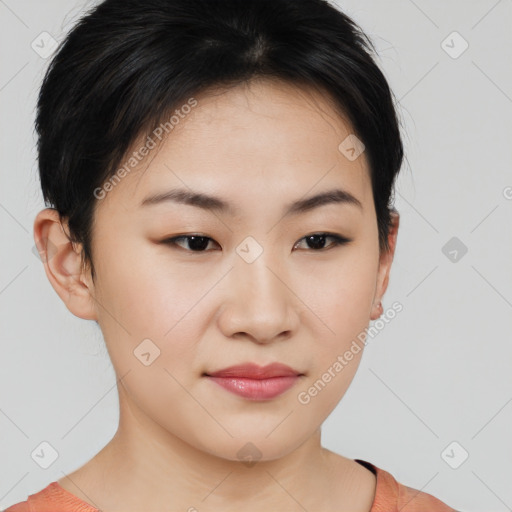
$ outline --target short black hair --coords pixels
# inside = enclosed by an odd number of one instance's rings
[[[139,137],[151,132],[178,107],[195,95],[215,88],[236,86],[257,78],[275,79],[297,85],[312,86],[326,93],[339,114],[347,117],[356,136],[363,142],[369,165],[378,226],[380,250],[387,249],[395,179],[402,165],[403,149],[393,95],[383,74],[372,57],[376,51],[370,39],[352,19],[325,0],[105,0],[87,12],[67,35],[50,62],[39,92],[36,121],[39,173],[45,205],[56,209],[68,222],[70,241],[82,244],[82,262],[89,264],[94,278],[91,244],[95,205],[98,200],[94,191],[113,176],[129,149]]]

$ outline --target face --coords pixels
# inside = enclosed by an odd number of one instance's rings
[[[137,410],[146,423],[165,435],[175,436],[203,451],[232,461],[240,458],[239,450],[249,442],[259,449],[263,461],[278,458],[297,448],[317,430],[348,389],[363,353],[360,335],[378,313],[376,307],[386,288],[392,254],[379,255],[377,223],[366,155],[350,160],[338,146],[353,132],[318,92],[276,83],[258,81],[223,92],[196,97],[197,105],[181,118],[167,139],[115,185],[96,205],[92,252],[97,278],[83,275],[73,293],[63,293],[58,280],[59,264],[73,265],[75,260],[52,258],[46,272],[70,310],[78,316],[98,320],[117,376],[122,378],[121,423],[124,409]],[[249,362],[262,366],[279,361],[301,375],[284,381],[291,386],[272,397],[259,395],[240,396],[204,374]],[[212,196],[226,204],[203,200],[202,207],[170,199],[157,201],[154,196],[176,190]],[[335,190],[330,201],[303,202],[313,196]],[[238,381],[239,388],[250,389],[246,382]],[[302,208],[291,206],[300,200]]]

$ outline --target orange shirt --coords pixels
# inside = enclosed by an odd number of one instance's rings
[[[376,475],[376,493],[370,512],[458,512],[430,494],[416,490],[398,483],[391,474],[366,461],[355,459],[359,463],[366,467]],[[51,483],[45,488],[38,492],[29,496],[27,500],[7,508],[4,512],[99,512],[98,509],[80,499],[64,489],[56,481]]]

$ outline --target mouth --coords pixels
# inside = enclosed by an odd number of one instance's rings
[[[304,375],[304,374],[286,365],[279,363],[273,363],[267,366],[261,367],[253,363],[245,363],[245,364],[233,366],[214,372],[204,373],[203,375],[226,390],[244,398],[251,400],[269,400],[282,394],[296,384]]]

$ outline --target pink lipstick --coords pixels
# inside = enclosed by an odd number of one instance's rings
[[[253,363],[248,363],[234,366],[217,371],[204,374],[211,380],[225,389],[245,398],[252,400],[269,400],[283,393],[294,385],[303,374],[300,372],[280,363],[274,363],[261,367]]]

